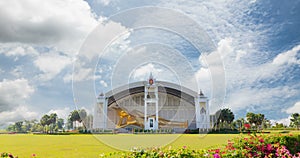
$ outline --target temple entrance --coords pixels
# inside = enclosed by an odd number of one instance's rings
[[[155,129],[154,124],[155,119],[152,117],[153,118],[148,118],[149,128],[150,129]]]

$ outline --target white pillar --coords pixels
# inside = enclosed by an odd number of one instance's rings
[[[196,123],[196,128],[199,128],[200,129],[201,118],[200,117],[200,107],[199,100],[199,96],[197,96],[194,98],[195,102],[195,109],[196,121],[195,119]]]
[[[155,129],[158,129],[159,125],[159,121],[158,116],[159,118],[158,113],[158,88],[156,85],[155,90],[155,102],[156,106],[155,104],[156,108],[156,118],[155,125]]]
[[[195,107],[196,117],[196,128],[199,128],[199,130],[208,130],[210,128],[209,107],[208,102],[208,98],[204,96],[204,95],[201,90],[200,93],[196,98],[195,96],[195,103],[196,109]]]
[[[107,100],[102,92],[97,98],[97,103],[94,110],[93,129],[94,128],[104,129],[108,126],[106,126],[107,122]]]
[[[208,131],[211,127],[210,126],[210,116],[209,105],[209,101],[207,97],[206,102],[206,113],[207,123],[206,121],[207,126],[206,127]]]
[[[106,100],[104,100],[103,109],[103,117],[104,115],[103,120],[103,128],[106,129],[107,128],[108,114],[108,99],[107,98],[103,98]]]
[[[158,87],[155,82],[155,80],[152,75],[151,73],[148,81],[149,82],[145,84],[144,96],[145,104],[144,121],[145,129],[150,129],[150,124],[149,119],[153,119],[153,127],[151,127],[151,129],[158,129],[158,110]],[[153,104],[155,104],[155,119],[153,118],[147,118],[147,109],[148,103],[150,103],[150,107],[149,108],[153,109]],[[153,94],[154,92],[154,98],[147,98],[148,93],[150,96],[150,92],[153,97],[152,93]]]
[[[148,90],[147,86],[145,86],[144,95],[144,129],[147,129],[147,100]]]

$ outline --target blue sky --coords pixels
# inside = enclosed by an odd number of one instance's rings
[[[197,88],[201,88],[207,96],[212,97],[212,93],[218,93],[212,89],[213,82],[211,75],[213,70],[209,65],[205,53],[206,48],[199,50],[188,40],[182,34],[152,27],[137,29],[130,28],[135,24],[147,22],[147,18],[140,19],[138,14],[129,16],[118,20],[117,15],[121,15],[129,9],[148,7],[158,7],[172,10],[197,23],[202,29],[199,35],[199,39],[211,42],[215,49],[209,53],[216,54],[221,58],[225,75],[225,87],[218,89],[226,92],[221,106],[231,108],[237,117],[242,117],[248,112],[264,113],[268,119],[279,122],[287,123],[292,112],[300,112],[300,6],[300,0],[279,1],[271,0],[236,0],[218,1],[208,0],[204,1],[162,0],[147,1],[135,0],[124,1],[120,0],[64,0],[54,0],[48,1],[22,0],[0,1],[0,126],[4,127],[9,123],[19,120],[39,118],[46,113],[57,112],[59,116],[65,118],[75,107],[84,108],[91,114],[97,93],[106,91],[119,84],[143,80],[147,77],[151,70],[157,79],[180,83],[191,83],[190,78],[194,79],[198,82]],[[170,23],[175,23],[179,30],[185,27],[185,22],[175,17],[164,20]],[[99,40],[90,40],[97,29],[102,33]],[[93,48],[84,48],[85,44],[91,44],[98,48],[106,48],[92,53]],[[109,44],[103,45],[106,39],[115,38]],[[186,26],[187,35],[194,27]],[[164,16],[156,15],[158,19]],[[213,106],[211,111],[217,110]]]

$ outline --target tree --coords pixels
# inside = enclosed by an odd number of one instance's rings
[[[64,125],[64,119],[63,118],[59,118],[57,121],[57,123],[58,129],[62,130]]]
[[[246,115],[247,120],[251,125],[255,124],[256,120],[255,122],[255,114],[251,112],[248,112]]]
[[[18,132],[22,132],[22,127],[23,121],[22,121],[15,122],[15,126],[14,124],[15,128],[15,131]]]
[[[80,116],[78,110],[75,110],[71,112],[69,116],[70,121],[73,123],[77,121],[79,122],[80,118]],[[76,128],[76,122],[75,124],[75,130]]]
[[[67,120],[66,128],[69,129],[67,130],[73,129],[73,121],[71,121],[70,116]]]
[[[258,131],[261,124],[262,125],[263,122],[265,118],[264,114],[259,114],[261,113],[257,114],[250,112],[248,112],[246,115],[248,121],[251,125],[255,125],[254,126]]]
[[[51,119],[49,115],[45,114],[41,119],[40,122],[43,127],[45,132],[48,133],[48,129],[47,131],[48,128],[47,125],[48,127],[51,123]]]
[[[57,114],[55,113],[51,113],[49,117],[51,118],[49,118],[50,124],[50,130],[52,133],[56,125],[57,118]]]
[[[43,132],[44,131],[44,127],[39,123],[38,122],[34,123],[31,129],[31,132]]]
[[[298,129],[300,128],[300,117],[299,113],[293,113],[291,116],[291,120],[290,118],[291,123],[290,123],[292,127],[294,127]]]
[[[228,125],[227,126],[231,124],[232,123],[234,119],[234,115],[232,111],[228,108],[224,108],[226,109],[222,109],[218,111],[217,111],[216,115],[218,116],[219,114],[219,116],[216,123],[220,130],[221,126],[220,128],[221,124],[223,129],[224,124]]]
[[[271,128],[271,121],[266,118],[263,120],[262,126],[264,129],[269,128]]]
[[[275,128],[284,128],[286,127],[282,124],[284,123],[277,123],[276,121],[275,126],[272,127]]]
[[[259,131],[261,125],[262,125],[263,122],[265,118],[264,114],[256,114],[256,125]]]
[[[7,131],[16,132],[16,129],[14,124],[10,124],[7,128]]]
[[[245,121],[244,118],[239,118],[241,119],[237,119],[235,122],[235,127],[240,131],[242,131],[244,128]]]
[[[86,121],[87,113],[84,109],[80,109],[82,110],[79,110],[79,115],[80,117],[79,122],[82,122],[85,130],[86,128]]]

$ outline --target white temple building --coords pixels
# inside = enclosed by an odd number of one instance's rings
[[[202,92],[198,93],[191,90],[180,85],[163,81],[158,81],[151,75],[147,81],[134,82],[114,89],[108,92],[100,94],[97,98],[97,104],[95,105],[94,112],[93,129],[125,129],[130,130],[134,128],[154,130],[165,129],[172,129],[180,131],[183,131],[187,129],[191,129],[208,130],[210,127],[210,120],[208,99]]]

